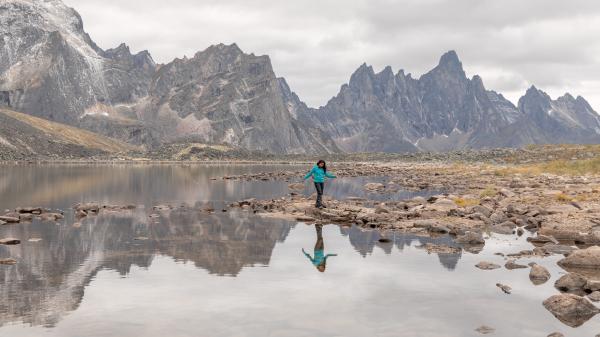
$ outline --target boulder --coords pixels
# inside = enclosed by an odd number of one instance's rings
[[[571,267],[576,268],[593,268],[595,269],[600,268],[600,247],[596,246],[593,246],[588,248],[574,251],[566,257],[560,260],[558,263],[561,267],[567,268]]]
[[[439,211],[441,211],[445,212],[453,210],[458,209],[458,207],[456,203],[450,199],[440,198],[435,201],[429,208]]]
[[[569,273],[564,275],[557,280],[554,285],[558,290],[566,292],[571,291],[583,289],[587,282],[586,278],[578,274],[574,273]]]
[[[558,332],[554,332],[550,334],[546,337],[564,337],[564,335],[562,333]]]
[[[458,243],[465,244],[485,244],[485,240],[483,238],[482,234],[477,232],[468,231],[463,235],[459,236],[454,240]]]
[[[550,297],[543,302],[544,307],[554,315],[558,319],[565,324],[572,327],[578,327],[600,312],[600,309],[596,308],[593,304],[583,297],[572,294],[558,294]]]
[[[544,267],[538,264],[533,264],[532,263],[531,268],[529,276],[530,280],[536,285],[538,285],[542,284],[546,282],[550,279],[550,274],[548,270]]]
[[[476,267],[483,270],[491,270],[501,268],[501,266],[500,265],[485,261],[482,261],[475,265],[475,267]]]
[[[493,211],[489,208],[485,206],[481,205],[477,205],[472,207],[472,212],[475,213],[480,213],[484,215],[485,217],[489,218],[491,215]]]
[[[516,263],[516,260],[512,259],[510,260],[508,260],[505,264],[505,268],[509,270],[519,269],[523,269],[528,268],[528,266]]]
[[[15,245],[20,244],[20,240],[12,238],[6,238],[4,239],[0,239],[0,245]]]

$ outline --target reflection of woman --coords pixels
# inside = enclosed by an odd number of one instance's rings
[[[314,258],[309,255],[311,254],[306,253],[304,249],[301,250],[305,255],[320,272],[324,272],[326,268],[326,261],[328,257],[333,256],[337,256],[337,254],[330,254],[324,255],[324,242],[322,234],[322,229],[323,225],[316,224],[315,226],[317,234],[317,240],[314,249]]]

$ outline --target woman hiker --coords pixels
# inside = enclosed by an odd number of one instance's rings
[[[327,258],[333,256],[337,256],[337,254],[330,254],[324,255],[324,242],[322,232],[323,225],[319,224],[315,225],[317,236],[317,240],[314,249],[314,258],[303,249],[302,250],[303,253],[320,272],[325,272],[326,266]]]
[[[322,198],[324,189],[324,184],[325,178],[336,178],[336,176],[328,172],[327,171],[326,164],[324,160],[319,160],[316,165],[312,168],[304,178],[305,180],[312,176],[317,193],[316,203],[315,207],[320,208],[325,208],[322,202]]]

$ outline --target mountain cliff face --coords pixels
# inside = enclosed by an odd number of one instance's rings
[[[114,138],[151,147],[167,142],[188,141],[229,145],[277,153],[327,153],[342,150],[350,152],[382,152],[441,151],[468,148],[499,147],[517,147],[532,143],[600,143],[600,124],[598,115],[583,98],[566,95],[555,100],[533,86],[516,106],[500,94],[486,89],[480,76],[467,77],[455,51],[444,54],[435,68],[417,79],[401,70],[395,74],[389,66],[378,73],[365,64],[359,67],[335,97],[318,110],[307,107],[289,87],[284,79],[276,77],[268,57],[244,53],[235,45],[214,45],[190,58],[177,59],[165,65],[157,65],[146,50],[133,55],[125,44],[109,50],[100,49],[84,31],[81,16],[58,0],[3,0],[0,8],[0,104],[22,112],[83,128]]]
[[[348,84],[343,85],[338,95],[330,100],[327,105],[317,110],[301,109],[301,118],[322,125],[344,151],[373,151],[396,152],[424,150],[441,151],[464,148],[501,147],[516,147],[534,143],[600,143],[599,116],[582,97],[574,98],[568,94],[554,101],[546,94],[533,87],[520,101],[518,108],[500,94],[486,89],[481,78],[476,75],[471,79],[467,78],[457,54],[451,51],[442,56],[438,65],[432,70],[416,80],[402,71],[394,74],[389,66],[379,73],[375,73],[372,68],[364,64],[352,75]]]
[[[156,65],[147,50],[133,55],[125,44],[105,51],[97,46],[83,29],[83,24],[79,14],[58,0],[5,0],[0,6],[0,104],[40,117],[80,127],[137,144],[154,145],[183,138],[213,143],[225,143],[250,149],[281,153],[328,152],[339,151],[332,140],[320,130],[295,119],[288,109],[283,86],[275,76],[268,56],[245,55],[237,46],[213,46],[189,59],[178,59],[166,65]]]

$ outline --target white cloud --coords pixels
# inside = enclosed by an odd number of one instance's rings
[[[554,0],[495,0],[326,0],[281,1],[277,0],[180,0],[167,2],[163,0],[64,0],[81,13],[87,31],[102,48],[107,49],[124,42],[134,50],[149,50],[158,62],[168,62],[177,57],[190,56],[212,44],[236,42],[245,52],[270,55],[277,75],[285,77],[302,99],[312,106],[322,105],[347,82],[352,72],[363,62],[371,63],[377,71],[390,64],[395,70],[403,69],[418,76],[434,67],[440,55],[451,48],[457,51],[468,74],[480,74],[488,88],[499,91],[515,102],[530,84],[534,84],[555,97],[567,91],[587,98],[596,109],[600,111],[600,93],[597,89],[600,67],[600,2],[583,0],[566,1]]]

